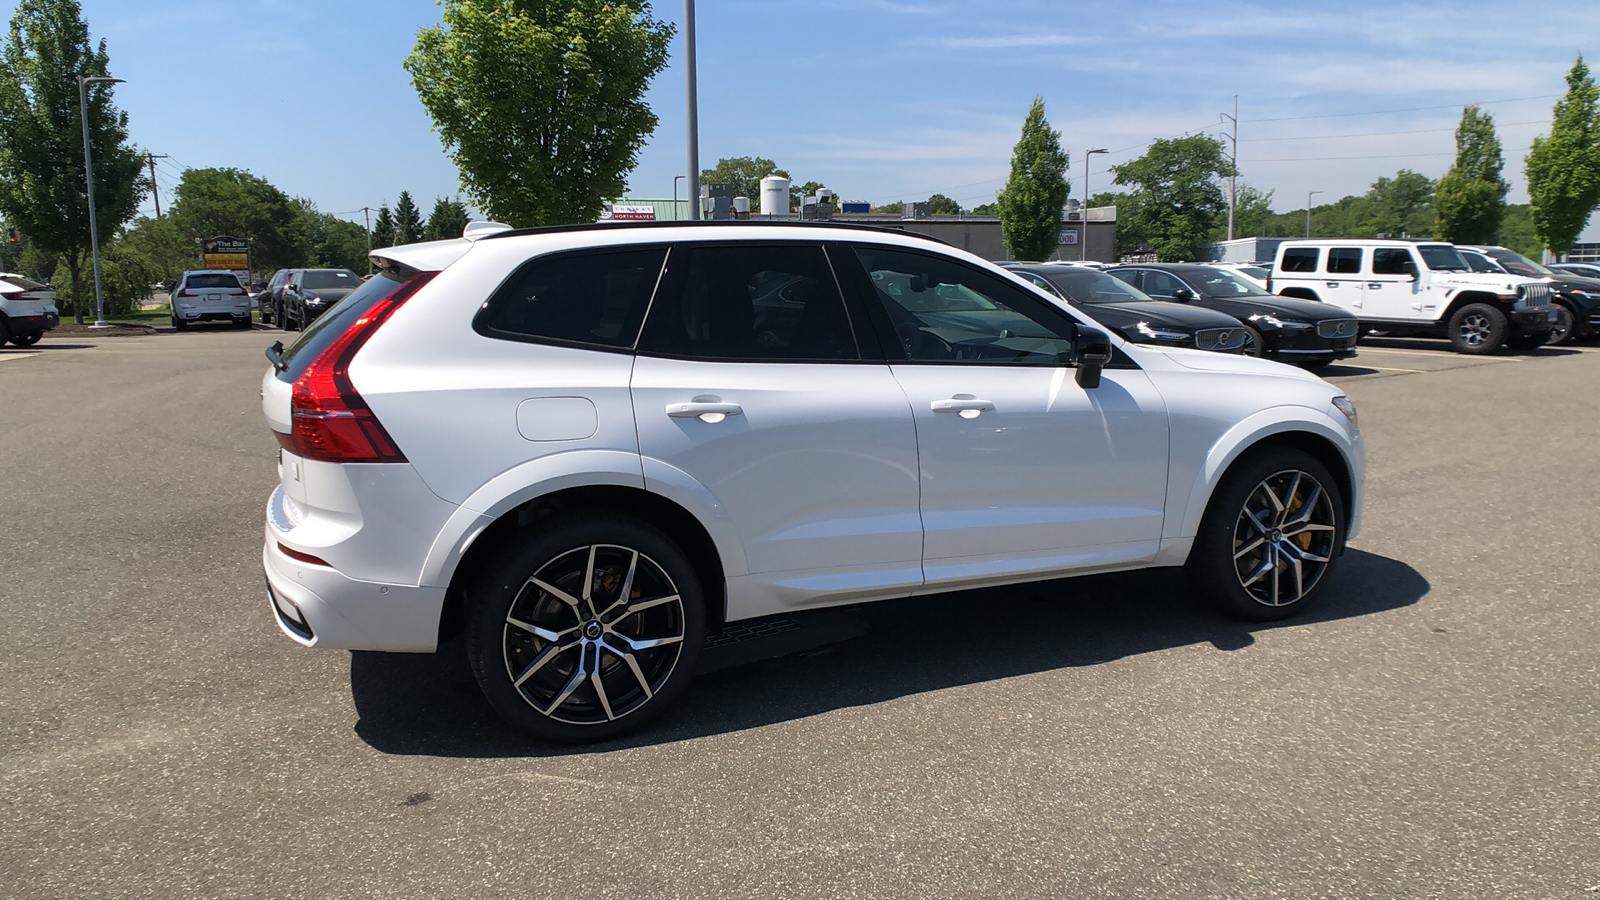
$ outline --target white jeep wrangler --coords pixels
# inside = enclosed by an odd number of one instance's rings
[[[1400,240],[1319,239],[1287,241],[1279,246],[1272,270],[1270,289],[1281,295],[1319,301],[1338,306],[1358,315],[1364,328],[1394,335],[1446,336],[1460,353],[1487,353],[1505,344],[1522,350],[1542,345],[1558,316],[1558,308],[1551,302],[1548,281],[1506,274],[1474,273],[1451,244]]]

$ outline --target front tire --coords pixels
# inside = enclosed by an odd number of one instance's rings
[[[1240,355],[1259,358],[1264,356],[1264,346],[1262,337],[1259,331],[1249,326],[1242,326],[1246,336],[1245,341],[1240,350]]]
[[[1343,550],[1345,530],[1343,498],[1328,469],[1307,453],[1287,448],[1268,448],[1240,458],[1219,483],[1203,518],[1186,567],[1196,587],[1225,612],[1250,620],[1275,620],[1297,614],[1313,605],[1327,588]]]
[[[704,595],[694,569],[677,545],[655,528],[630,517],[605,512],[566,516],[523,536],[486,567],[469,593],[466,615],[467,652],[473,673],[489,702],[508,722],[542,739],[570,744],[609,740],[644,725],[670,704],[689,682],[705,633]]]
[[[1493,351],[1504,343],[1508,327],[1506,316],[1498,309],[1488,304],[1472,303],[1462,307],[1451,316],[1448,325],[1448,336],[1455,350],[1467,354],[1481,354]]]
[[[1568,343],[1573,340],[1576,320],[1574,312],[1566,306],[1558,304],[1558,318],[1548,336],[1543,343],[1548,346],[1554,346]]]

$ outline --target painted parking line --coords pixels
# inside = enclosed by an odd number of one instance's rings
[[[10,351],[8,352],[0,353],[0,362],[21,359],[41,355],[39,351],[23,352]]]

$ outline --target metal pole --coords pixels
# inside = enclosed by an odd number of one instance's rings
[[[1085,156],[1084,176],[1085,180],[1084,193],[1080,215],[1082,235],[1080,242],[1080,261],[1086,260],[1086,248],[1089,229],[1087,213],[1088,215],[1090,193],[1089,182],[1089,171],[1090,157],[1093,155],[1110,153],[1108,149],[1092,149],[1086,151]]]
[[[696,221],[701,220],[698,150],[698,128],[695,17],[694,0],[685,0],[685,19],[684,23],[687,105],[688,188],[690,207],[690,219]]]
[[[366,225],[365,231],[366,235],[367,254],[369,262],[369,276],[373,273],[374,266],[371,260],[371,214],[370,207],[363,207],[364,216]]]
[[[674,195],[673,220],[675,221],[680,219],[678,203],[678,182],[685,179],[686,176],[674,176],[673,185]]]
[[[1220,114],[1232,123],[1232,131],[1230,136],[1231,146],[1230,162],[1233,164],[1234,174],[1229,177],[1229,196],[1227,240],[1232,241],[1235,237],[1236,182],[1237,168],[1237,131],[1238,95],[1234,96],[1234,113],[1231,117],[1225,113]]]
[[[89,127],[87,115],[86,86],[89,82],[102,82],[119,83],[123,80],[106,77],[89,77],[79,76],[78,80],[85,161],[87,194],[96,305],[96,321],[92,327],[107,328],[111,325],[104,319],[101,273],[93,184],[92,160]]]
[[[147,160],[151,176],[151,182],[155,206],[156,217],[161,218],[161,212],[159,198],[159,186],[156,182],[155,177],[155,159],[160,158],[168,158],[167,154],[157,155],[153,154],[147,151]]]
[[[1312,197],[1317,194],[1323,193],[1323,191],[1308,191],[1308,199],[1306,219],[1306,237],[1311,238],[1311,211]]]

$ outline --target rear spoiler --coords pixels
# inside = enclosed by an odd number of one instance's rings
[[[484,221],[468,222],[461,238],[419,243],[383,248],[372,251],[369,258],[374,266],[402,277],[408,277],[418,272],[443,270],[464,255],[479,238],[512,230],[511,226],[500,223]]]

